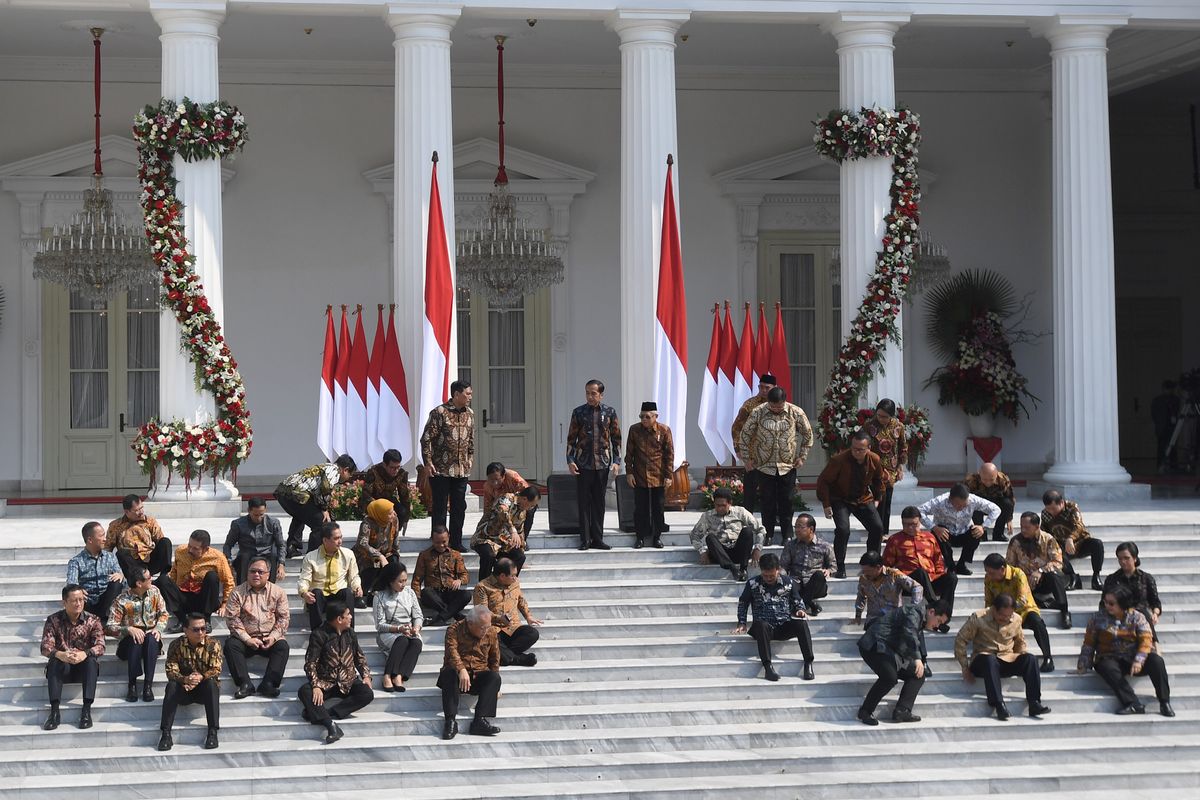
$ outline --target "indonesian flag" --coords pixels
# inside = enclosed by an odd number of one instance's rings
[[[447,400],[449,392],[449,374],[450,348],[454,307],[454,289],[437,177],[437,152],[433,156],[433,163],[428,217],[425,286],[424,290],[425,310],[419,415],[422,420],[436,407]]]
[[[366,450],[371,464],[382,462],[382,454],[386,446],[381,443],[378,437],[379,405],[379,395],[385,343],[385,332],[382,313],[383,306],[379,303],[376,328],[369,357],[367,373],[366,430]],[[361,470],[367,465],[359,465]]]
[[[367,394],[369,359],[361,310],[356,311],[356,323],[351,347],[347,376],[345,424],[346,451],[355,461],[359,470],[370,466],[370,456],[367,447]]]
[[[776,317],[770,359],[770,372],[777,378],[777,386],[785,390],[788,402],[797,403],[792,391],[791,370],[786,342],[781,306],[777,301],[776,306]]]
[[[721,430],[721,422],[719,417],[718,378],[720,363],[722,329],[719,304],[715,304],[713,310],[713,325],[707,362],[703,378],[699,412],[699,427],[708,446],[718,463],[723,463],[731,454]]]
[[[685,289],[676,211],[672,182],[673,158],[668,154],[661,237],[661,250],[657,302],[654,351],[656,398],[660,417],[671,430],[674,444],[674,462],[672,469],[677,469],[686,459],[685,439],[687,416],[687,330]]]
[[[758,392],[759,378],[764,374],[770,373],[769,367],[770,363],[771,341],[770,333],[765,315],[764,304],[760,302],[758,314],[757,329],[753,359],[753,373],[752,388]]]
[[[350,334],[346,316],[346,309],[343,305],[340,329],[340,341],[337,352],[338,356],[335,371],[333,415],[333,449],[338,455],[348,453],[346,431],[347,387],[351,345]]]
[[[336,337],[332,317],[332,308],[330,305],[327,309],[327,321],[322,359],[317,435],[317,445],[328,460],[332,461],[335,457],[334,445],[334,388],[338,354]]]
[[[383,449],[394,448],[401,452],[402,462],[408,462],[412,455],[412,433],[409,412],[409,403],[404,366],[399,350],[395,326],[395,310],[393,306],[390,312],[383,350],[379,389],[379,408],[377,428],[378,445]]]
[[[754,386],[755,382],[753,374],[753,354],[755,345],[749,303],[745,307],[745,314],[740,343],[737,356],[736,369],[733,380],[733,407],[735,414],[746,400],[755,394]]]
[[[736,444],[733,440],[731,428],[738,409],[734,404],[734,396],[733,383],[736,370],[738,347],[730,312],[730,304],[726,300],[719,361],[720,369],[718,373],[718,418],[719,430],[731,454],[737,454]]]

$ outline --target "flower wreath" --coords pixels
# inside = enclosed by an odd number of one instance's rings
[[[196,425],[183,420],[160,421],[154,418],[142,426],[132,443],[140,468],[154,480],[156,467],[162,466],[170,476],[177,473],[183,476],[189,489],[193,479],[200,480],[206,471],[215,479],[227,473],[235,477],[237,466],[247,458],[252,446],[252,434],[243,381],[200,281],[184,230],[183,205],[175,193],[177,183],[172,165],[175,154],[189,162],[234,155],[245,145],[245,120],[237,108],[221,101],[199,105],[185,97],[181,102],[162,99],[157,106],[148,105],[135,117],[133,132],[139,154],[140,202],[151,252],[162,276],[161,306],[173,312],[179,325],[181,349],[195,368],[196,386],[214,394],[217,419]]]
[[[918,203],[920,196],[917,167],[920,133],[919,116],[907,109],[889,110],[862,108],[858,114],[845,110],[833,110],[826,118],[816,121],[815,145],[818,153],[838,162],[889,155],[893,161],[893,176],[890,187],[891,209],[884,219],[885,230],[873,273],[868,281],[864,297],[831,374],[818,419],[821,431],[821,444],[829,454],[844,449],[857,426],[857,403],[883,354],[888,340],[900,343],[896,322],[910,277],[919,225]]]

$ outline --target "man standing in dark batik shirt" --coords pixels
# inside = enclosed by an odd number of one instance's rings
[[[621,429],[615,409],[602,403],[605,387],[601,381],[592,378],[585,386],[586,403],[572,412],[567,439],[566,459],[570,472],[577,476],[577,500],[580,529],[580,550],[594,549],[609,550],[610,546],[603,541],[603,526],[606,490],[610,474],[615,476],[620,467]]]

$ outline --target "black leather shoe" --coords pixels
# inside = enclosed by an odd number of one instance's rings
[[[151,681],[145,681],[144,683],[141,697],[143,702],[153,702],[155,699],[155,695],[153,691]]]
[[[1073,577],[1072,581],[1069,587],[1070,590],[1079,590],[1083,588],[1082,579],[1077,573]]]
[[[823,607],[814,600],[809,606],[808,611],[808,615],[814,617],[818,616],[823,611]]]
[[[289,544],[286,549],[286,559],[290,559],[301,555],[300,548],[294,545]]]
[[[335,723],[331,723],[331,728],[327,733],[324,742],[326,745],[334,743],[344,737],[344,731]]]
[[[743,582],[747,580],[747,568],[738,566],[731,571],[731,574],[734,580],[739,582]]]
[[[137,686],[136,681],[129,683],[125,700],[127,702],[137,702],[138,698]]]
[[[1068,610],[1061,613],[1060,628],[1066,630],[1071,629],[1073,623],[1071,614]]]
[[[485,718],[480,718],[473,721],[470,726],[469,731],[470,735],[487,736],[493,736],[500,733],[501,729],[493,724]]]
[[[803,680],[815,680],[815,673],[813,667],[813,663],[809,661],[804,661],[801,676]]]
[[[945,623],[941,624],[936,630],[939,634],[948,634],[951,630],[949,625]]]
[[[173,747],[173,739],[170,730],[163,730],[160,737],[157,747],[157,751],[170,751]]]
[[[993,532],[992,537],[992,541],[998,542],[1002,542],[1007,541],[1007,537],[1003,533]]]
[[[91,715],[91,711],[89,706],[84,706],[81,711],[80,718],[78,724],[78,729],[90,729],[93,725],[93,721]]]
[[[254,694],[254,687],[249,683],[239,686],[237,690],[233,696],[235,700],[243,699]]]
[[[955,567],[955,574],[963,576],[969,576],[973,574],[972,570],[963,562],[958,562]]]
[[[1093,575],[1091,581],[1091,588],[1096,591],[1103,591],[1103,584],[1098,575]]]
[[[997,719],[1001,721],[1007,721],[1011,716],[1010,712],[1004,704],[998,704],[994,709]]]
[[[638,538],[635,542],[633,546],[634,549],[642,549],[644,545],[642,539]]]
[[[1051,712],[1051,708],[1039,702],[1028,707],[1028,715],[1031,717],[1038,717]]]
[[[660,538],[655,538],[652,543],[654,548],[661,549],[665,546]]]
[[[592,549],[597,549],[606,551],[611,549],[611,545],[608,544],[602,541],[596,542],[591,542],[589,546]]]
[[[269,698],[277,698],[280,694],[280,689],[276,686],[264,683],[259,686],[258,692],[261,696]]]
[[[59,709],[52,709],[42,727],[44,730],[49,731],[57,729],[59,727],[61,719]]]
[[[577,548],[577,550],[581,551],[585,551],[589,549],[589,544],[585,542],[582,542]]]
[[[764,676],[766,680],[774,682],[780,680],[780,676],[776,670],[774,669],[772,665],[766,665],[764,668]]]
[[[837,579],[844,579],[847,577],[846,572],[844,568],[840,568],[831,576]]]
[[[306,708],[301,708],[301,717],[305,722],[312,723],[312,719],[311,716]]]
[[[1045,673],[1053,672],[1055,668],[1055,665],[1052,657],[1047,656],[1042,659],[1040,666],[1040,672]]]
[[[209,728],[202,748],[210,750],[219,748],[218,730],[214,728]]]
[[[1175,713],[1169,701],[1162,701],[1160,704],[1160,714],[1165,717],[1174,717]]]
[[[441,737],[444,740],[450,740],[456,737],[458,733],[458,728],[456,720],[451,719],[444,722],[443,731]]]
[[[892,721],[896,723],[913,723],[921,721],[921,717],[912,713],[910,709],[902,709],[896,708],[893,712],[891,716]]]
[[[857,719],[867,726],[878,726],[879,722],[873,714],[867,713],[860,709],[857,714]]]
[[[523,653],[517,655],[514,659],[512,663],[517,666],[528,667],[536,666],[537,662],[536,654],[532,653]]]
[[[1114,712],[1118,715],[1140,715],[1145,713],[1145,707],[1139,703],[1132,703],[1121,708]]]

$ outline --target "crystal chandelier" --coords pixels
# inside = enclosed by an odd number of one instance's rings
[[[456,237],[456,271],[461,285],[480,292],[499,307],[513,307],[524,296],[561,282],[565,274],[559,244],[547,240],[544,230],[530,228],[517,220],[516,203],[509,190],[504,161],[504,111],[503,56],[505,36],[497,35],[496,39],[498,52],[499,166],[487,207],[478,227],[458,231]]]
[[[937,243],[926,233],[922,231],[914,251],[914,265],[907,297],[911,298],[927,290],[950,274],[951,266],[945,247]]]
[[[114,204],[112,192],[103,186],[100,141],[100,38],[104,29],[92,28],[94,52],[95,132],[93,187],[85,191],[83,209],[75,213],[69,224],[55,227],[42,238],[34,259],[34,277],[57,283],[92,300],[99,300],[154,281],[156,271],[143,228],[127,224]]]

